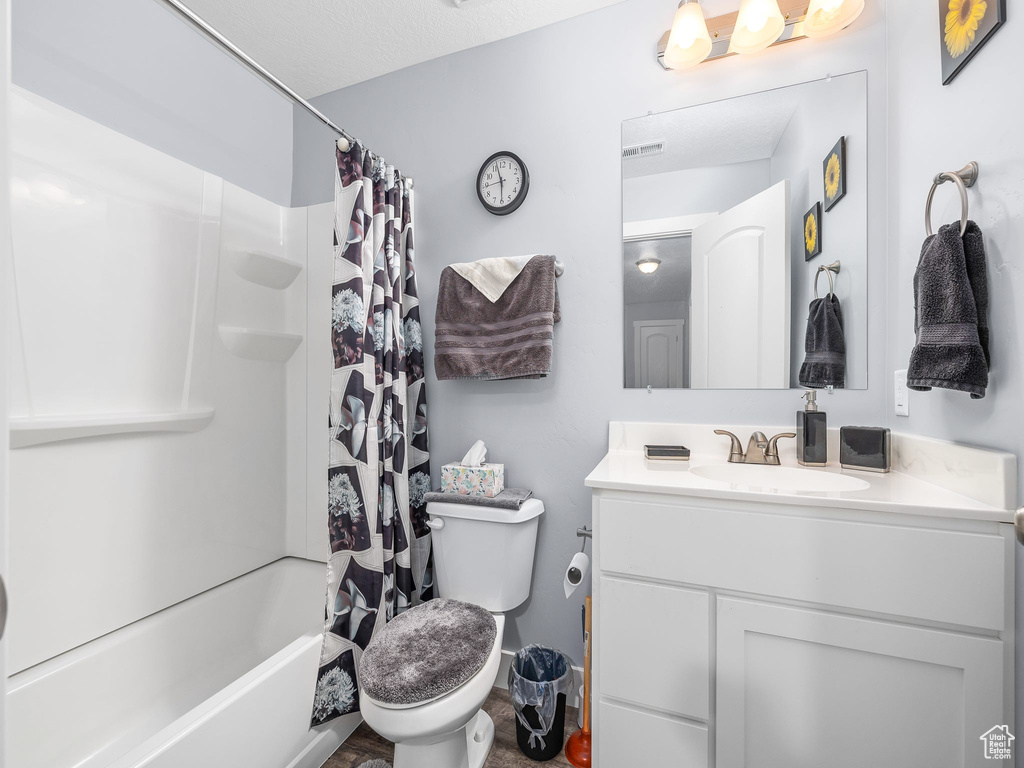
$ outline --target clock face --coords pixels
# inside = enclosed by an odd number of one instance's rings
[[[478,174],[477,189],[479,200],[486,210],[496,215],[506,215],[516,210],[525,199],[529,188],[529,175],[525,163],[517,156],[511,152],[503,151],[494,154],[485,161]]]

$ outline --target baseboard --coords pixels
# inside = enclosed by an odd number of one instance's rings
[[[324,726],[298,756],[288,764],[287,768],[320,768],[341,746],[363,721],[358,712],[335,719],[329,726]]]
[[[515,652],[504,650],[501,653],[501,658],[493,687],[508,690],[508,676],[513,657]],[[575,681],[570,695],[567,695],[566,703],[569,706],[578,708],[580,702],[579,689],[583,682],[583,670],[579,667],[573,666]]]

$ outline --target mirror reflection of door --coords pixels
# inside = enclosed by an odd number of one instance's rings
[[[698,389],[771,389],[795,387],[804,357],[808,318],[818,265],[841,261],[835,292],[842,304],[847,389],[864,389],[867,384],[868,245],[868,186],[867,73],[861,71],[638,117],[622,122],[621,202],[625,301],[622,356],[626,388],[676,388],[676,372],[682,387]],[[841,136],[845,141],[846,195],[819,223],[815,245],[822,251],[808,260],[799,258],[805,254],[804,213],[825,198],[823,167]],[[672,259],[684,247],[694,260],[685,275],[685,289],[673,284],[682,270]],[[636,263],[647,255],[662,262],[643,275]],[[676,321],[683,321],[682,350],[670,343]],[[781,204],[778,184],[788,180],[788,209]],[[789,262],[778,236],[784,226],[788,231]],[[662,321],[663,328],[636,325],[637,321]]]
[[[684,330],[684,320],[662,320],[634,321],[636,382],[640,387],[665,388],[683,388]]]
[[[788,388],[790,372],[790,181],[784,180],[694,228],[692,238],[692,387],[701,389]]]
[[[632,240],[624,243],[624,340],[626,348],[625,383],[626,388],[687,388],[690,384],[689,361],[689,331],[691,268],[691,238],[687,235]],[[655,272],[643,272],[637,263],[657,263]]]

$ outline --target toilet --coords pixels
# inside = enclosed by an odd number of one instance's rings
[[[465,669],[462,682],[455,682],[449,690],[438,691],[434,685],[427,696],[419,697],[412,691],[410,700],[399,703],[379,701],[360,679],[360,706],[365,722],[379,735],[395,743],[394,768],[481,768],[489,752],[494,739],[494,724],[482,707],[493,686],[500,664],[505,612],[515,608],[529,598],[540,514],[545,510],[542,501],[530,498],[517,511],[449,502],[428,504],[433,549],[435,582],[439,597],[485,609],[492,617],[497,631],[489,648],[476,647],[478,670]],[[368,646],[364,660],[376,643],[387,643],[391,622]],[[407,677],[400,660],[391,674],[395,680]],[[479,642],[479,632],[465,639],[467,643]],[[423,642],[430,642],[429,625]],[[419,609],[415,607],[401,616],[408,616]]]

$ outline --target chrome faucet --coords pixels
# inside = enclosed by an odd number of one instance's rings
[[[732,463],[758,464],[776,466],[781,464],[779,457],[777,443],[780,438],[796,438],[796,433],[780,433],[768,439],[763,432],[755,431],[750,437],[746,452],[742,451],[742,445],[738,437],[729,431],[716,429],[715,434],[727,436],[731,439],[731,446],[728,461]]]

